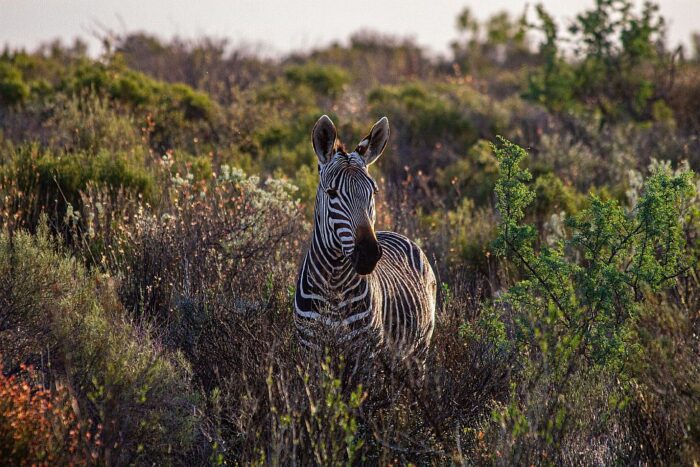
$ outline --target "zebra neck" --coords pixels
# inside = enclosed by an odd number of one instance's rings
[[[325,292],[324,295],[335,295],[340,291],[347,290],[348,286],[353,285],[366,280],[363,276],[358,275],[355,271],[350,260],[344,255],[340,249],[336,248],[332,245],[328,245],[326,241],[327,237],[316,227],[307,256],[308,268],[307,274],[313,276],[312,282],[320,289],[319,292]]]
[[[312,239],[311,248],[320,255],[322,260],[330,266],[337,268],[342,266],[344,261],[347,261],[340,244],[335,238],[332,231],[315,219]]]

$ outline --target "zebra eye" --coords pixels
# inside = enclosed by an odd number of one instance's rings
[[[332,200],[338,197],[338,195],[337,190],[330,188],[326,190],[326,192]]]

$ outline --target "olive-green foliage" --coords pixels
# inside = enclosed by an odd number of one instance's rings
[[[258,124],[251,132],[251,142],[247,150],[253,154],[259,169],[273,174],[278,169],[288,176],[293,176],[302,165],[316,166],[314,151],[309,151],[310,131],[322,110],[316,102],[316,95],[310,87],[304,84],[296,85],[281,79],[274,83],[260,87],[253,96],[252,104],[257,108]]]
[[[180,84],[166,85],[143,74],[127,69],[117,61],[109,65],[104,65],[92,62],[84,62],[69,70],[58,86],[59,90],[71,94],[79,94],[87,90],[95,92],[100,95],[105,95],[120,102],[137,107],[144,107],[166,105],[172,109],[181,111],[185,119],[191,120],[204,119],[211,116],[215,109],[215,105],[206,94],[200,93],[185,85]]]
[[[134,108],[142,113],[152,146],[160,151],[177,146],[195,150],[196,146],[195,139],[211,139],[214,127],[218,125],[219,111],[218,107],[208,96],[182,84],[164,84],[142,74],[124,68],[118,63],[108,66],[91,63],[79,65],[68,74],[58,86],[59,90],[70,95],[78,95],[88,91],[103,95]]]
[[[87,272],[83,266],[63,252],[44,226],[34,235],[21,231],[0,233],[0,253],[2,321],[12,325],[0,331],[5,367],[12,369],[25,362],[38,362],[46,358],[49,363],[43,369],[47,382],[68,387],[79,415],[101,426],[101,457],[116,463],[162,462],[186,453],[193,443],[196,435],[196,397],[189,385],[189,365],[178,355],[164,352],[146,329],[129,320],[117,298],[113,278]]]
[[[431,226],[431,237],[430,241],[436,243],[436,250],[447,250],[448,253],[442,261],[443,265],[448,265],[454,270],[478,270],[486,274],[489,268],[491,252],[490,245],[496,234],[494,214],[492,209],[475,207],[475,202],[469,198],[462,198],[461,203],[457,206],[451,209],[443,211],[438,210],[431,215],[426,217],[422,220]],[[441,244],[443,241],[448,244]]]
[[[541,24],[535,27],[544,33],[545,39],[540,46],[540,54],[544,62],[543,68],[532,75],[526,96],[544,104],[554,111],[571,110],[582,107],[596,111],[605,122],[629,118],[639,121],[649,120],[653,118],[667,118],[666,105],[660,100],[669,85],[661,76],[672,71],[672,57],[658,44],[663,43],[665,28],[664,18],[658,15],[659,6],[651,2],[645,2],[640,14],[634,14],[632,0],[596,0],[594,8],[578,14],[568,29],[574,37],[577,62],[571,64],[564,60],[559,49],[558,26],[541,5],[536,8]]]
[[[488,246],[493,238],[494,232],[491,216],[489,212],[485,210],[475,210],[473,203],[468,199],[464,199],[461,205],[456,209],[447,213],[448,224],[451,229],[451,234],[454,244],[455,251],[465,261],[467,265],[484,261],[484,257],[488,257],[489,253]]]
[[[478,140],[468,151],[465,157],[460,158],[446,167],[437,169],[435,173],[436,181],[448,200],[456,200],[466,197],[476,200],[478,205],[486,204],[492,196],[494,186],[498,171],[496,160],[493,156],[490,143],[485,140]]]
[[[313,214],[313,210],[315,207],[315,203],[319,180],[317,170],[307,165],[302,165],[295,175],[293,182],[299,189],[297,194],[298,198],[305,207],[306,215],[307,219],[311,219]]]
[[[557,112],[563,111],[577,105],[573,95],[574,89],[572,85],[575,78],[571,65],[560,56],[559,47],[557,43],[558,37],[558,27],[553,18],[547,12],[542,5],[538,3],[536,10],[541,23],[538,28],[545,36],[544,42],[540,44],[539,51],[544,63],[541,69],[529,76],[528,88],[524,95],[525,97],[543,104],[548,108]]]
[[[4,163],[0,168],[0,177],[4,182],[0,187],[0,192],[4,192],[11,188],[17,189],[22,193],[30,193],[56,216],[54,220],[59,221],[64,214],[68,205],[79,206],[80,192],[87,188],[88,184],[95,184],[113,189],[123,188],[129,191],[143,195],[147,199],[152,199],[156,191],[154,175],[145,168],[142,159],[123,152],[114,153],[103,150],[95,154],[88,152],[62,152],[54,153],[35,144],[26,144],[19,147],[8,147],[3,151]],[[36,225],[38,212],[17,212],[22,217],[26,217],[27,226]]]
[[[458,15],[456,26],[459,33],[459,38],[451,43],[455,63],[468,73],[480,77],[484,77],[496,70],[501,70],[505,68],[519,68],[523,63],[531,62],[531,55],[526,38],[526,31],[523,27],[524,18],[520,17],[513,18],[507,11],[501,11],[494,14],[485,21],[481,22],[476,18],[471,9],[467,7]]]
[[[0,62],[0,104],[11,106],[23,102],[29,95],[30,91],[28,85],[23,81],[21,71],[19,70],[10,63]]]
[[[310,419],[307,423],[310,432],[319,434],[310,436],[311,444],[311,450],[315,462],[320,465],[327,465],[344,463],[351,464],[360,460],[360,455],[364,442],[359,436],[359,429],[356,414],[360,408],[366,395],[360,385],[346,398],[342,393],[342,382],[333,372],[330,357],[321,364],[320,381],[312,386],[307,386],[307,392],[309,399]],[[308,375],[305,379],[305,384],[309,384]],[[311,392],[319,392],[318,396]]]
[[[474,142],[475,132],[466,112],[459,108],[450,93],[449,88],[429,88],[420,83],[411,83],[404,85],[378,88],[369,94],[368,99],[373,108],[375,114],[388,114],[393,116],[392,125],[398,133],[405,132],[406,141],[402,143],[408,147],[417,147],[429,149],[449,135],[456,139],[456,145],[464,149]]]
[[[144,133],[134,115],[119,109],[107,98],[91,93],[83,95],[70,97],[63,94],[57,94],[52,102],[46,118],[42,123],[42,130],[39,141],[53,150],[61,150],[67,152],[89,152],[96,153],[102,150],[113,152],[133,153],[135,157],[142,156],[149,146],[144,143]]]
[[[311,61],[325,66],[330,65],[337,66],[345,70],[352,80],[352,85],[361,89],[368,89],[380,85],[401,83],[407,77],[425,79],[435,74],[435,67],[423,49],[410,38],[399,38],[389,35],[371,31],[361,31],[350,35],[349,46],[345,47],[335,44],[325,48],[312,51],[307,58]]]
[[[386,174],[393,178],[403,178],[406,166],[413,170],[432,171],[434,167],[439,167],[455,160],[458,154],[464,154],[480,137],[489,137],[490,133],[500,126],[499,120],[492,115],[493,109],[486,109],[487,105],[478,94],[468,89],[446,84],[434,85],[413,82],[396,86],[384,86],[371,91],[368,96],[368,102],[373,115],[392,115],[391,122],[393,145],[387,151],[387,155],[380,162]]]
[[[534,181],[534,189],[536,194],[534,210],[537,218],[544,218],[550,214],[559,213],[563,211],[569,214],[573,214],[577,212],[581,204],[582,206],[584,196],[578,193],[573,187],[565,185],[560,178],[551,173],[538,176]]]
[[[298,86],[303,85],[310,87],[313,91],[323,96],[336,97],[342,92],[343,88],[349,81],[348,74],[341,68],[334,66],[323,66],[312,63],[308,63],[304,65],[297,65],[288,67],[285,71],[285,77],[291,83]]]
[[[56,106],[71,104],[70,99],[77,99],[78,110],[90,114],[90,110],[98,110],[97,116],[110,112],[100,108],[94,109],[94,99],[108,99],[115,110],[126,109],[130,112],[136,134],[147,138],[147,142],[156,150],[163,151],[177,146],[194,152],[199,149],[197,141],[212,142],[224,130],[221,107],[206,94],[180,83],[170,84],[158,81],[142,73],[128,69],[118,55],[104,63],[80,57],[61,63],[49,58],[16,53],[3,55],[0,59],[1,68],[0,76],[5,76],[0,82],[7,83],[7,95],[13,99],[12,104],[23,102],[34,105],[28,109],[37,113],[36,118],[43,118],[44,114],[56,112]],[[12,91],[21,81],[31,92]],[[22,72],[34,78],[22,82]],[[51,68],[51,74],[37,73],[44,68]],[[133,129],[125,133],[133,133]]]

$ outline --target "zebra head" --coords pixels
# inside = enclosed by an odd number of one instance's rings
[[[343,255],[350,260],[356,272],[361,275],[371,274],[382,255],[382,249],[378,241],[374,229],[375,217],[375,203],[374,196],[378,189],[377,185],[368,172],[368,168],[382,153],[386,146],[389,136],[389,121],[385,116],[375,124],[368,135],[359,143],[354,151],[347,153],[338,141],[336,128],[328,116],[324,115],[316,123],[312,132],[312,141],[315,152],[318,158],[320,179],[316,198],[315,221],[325,248]]]

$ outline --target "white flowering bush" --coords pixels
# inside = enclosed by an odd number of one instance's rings
[[[83,236],[83,255],[106,271],[111,271],[120,282],[119,292],[124,302],[132,304],[134,314],[168,324],[170,342],[194,353],[203,324],[214,315],[260,311],[270,305],[272,290],[285,290],[289,287],[303,246],[298,240],[308,227],[301,214],[299,204],[292,196],[296,188],[286,181],[271,179],[265,181],[224,165],[210,180],[196,181],[187,174],[183,176],[177,173],[166,178],[163,198],[157,208],[123,192],[117,201],[112,194],[96,188],[90,189],[83,197],[84,217],[87,221],[87,235]]]

